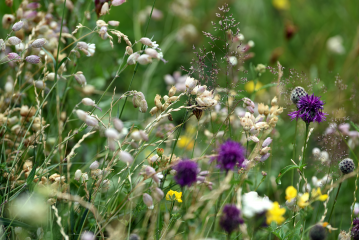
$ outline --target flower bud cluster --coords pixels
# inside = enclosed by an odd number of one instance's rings
[[[150,113],[152,116],[156,114],[157,115],[158,115],[167,110],[167,109],[170,105],[171,104],[178,100],[179,96],[175,96],[177,90],[175,86],[172,86],[169,91],[168,93],[169,94],[162,97],[158,94],[155,95],[154,102],[155,106],[150,110]],[[169,115],[170,116],[169,119],[173,116]],[[164,103],[162,101],[163,99]]]

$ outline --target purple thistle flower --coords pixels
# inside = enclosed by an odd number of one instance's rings
[[[291,112],[288,114],[291,118],[292,120],[295,119],[301,118],[302,120],[308,124],[315,121],[319,123],[320,123],[326,120],[326,119],[325,115],[329,115],[327,114],[322,112],[323,108],[324,102],[319,99],[321,98],[314,95],[315,94],[309,95],[307,93],[307,95],[301,98],[297,104],[298,111]]]
[[[229,170],[233,170],[236,165],[238,165],[238,167],[242,167],[243,163],[245,159],[245,150],[240,143],[234,141],[228,140],[226,142],[221,145],[218,154],[217,161],[218,165],[217,166],[221,169],[226,171],[227,173]]]
[[[179,184],[181,187],[188,186],[192,185],[197,180],[198,166],[196,162],[189,160],[182,160],[172,168],[177,172],[174,178],[177,184]]]
[[[353,228],[351,230],[351,234],[353,238],[353,240],[359,240],[359,218],[355,218],[353,221]]]
[[[234,205],[230,204],[228,204],[224,206],[222,215],[219,223],[222,229],[223,228],[226,232],[230,233],[234,231],[234,230],[238,228],[239,224],[243,224],[244,222],[244,220],[242,219],[240,210]]]

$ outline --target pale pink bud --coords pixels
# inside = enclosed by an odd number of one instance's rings
[[[89,98],[83,98],[81,102],[85,105],[90,106],[95,106],[96,105],[94,100],[93,100]]]
[[[30,2],[32,3],[27,4],[26,8],[34,10],[32,9],[36,9],[40,7],[40,4],[35,2]]]
[[[81,235],[81,240],[94,240],[96,239],[95,235],[91,232],[87,231],[84,231]]]
[[[94,161],[89,167],[91,170],[95,170],[99,168],[99,162],[98,161]]]
[[[272,140],[270,137],[267,137],[263,142],[262,147],[267,147],[271,144]]]
[[[108,128],[107,130],[106,128],[105,135],[106,137],[114,140],[119,139],[119,137],[120,137],[118,132],[114,129],[112,128]]]
[[[81,49],[88,49],[88,44],[85,42],[78,42],[77,45],[78,48]]]
[[[85,120],[85,123],[89,126],[94,127],[98,125],[98,120],[95,118],[91,116],[87,116]]]
[[[115,6],[119,6],[126,2],[126,0],[112,0],[112,5]]]
[[[17,45],[21,43],[22,42],[21,39],[18,38],[14,36],[12,38],[11,36],[8,40],[8,42],[12,45]]]
[[[261,157],[260,160],[262,162],[263,162],[269,158],[270,154],[271,153],[267,153]]]
[[[127,46],[126,49],[126,54],[129,55],[133,54],[133,49],[129,46]]]
[[[144,45],[151,47],[152,46],[152,42],[151,39],[144,37],[145,38],[141,38],[139,41]]]
[[[109,21],[108,24],[115,27],[118,26],[119,26],[120,22],[118,21]]]
[[[37,15],[37,11],[28,10],[30,11],[26,11],[23,15],[23,18],[30,20],[33,20]]]
[[[160,158],[159,157],[156,153],[156,155],[152,156],[150,159],[151,162],[155,162],[156,161]]]
[[[141,130],[139,130],[139,132],[141,136],[142,140],[147,141],[148,141],[148,134]]]
[[[21,30],[24,25],[25,24],[21,21],[20,21],[18,22],[17,22],[13,25],[12,30],[15,32]]]
[[[202,171],[198,174],[202,176],[207,176],[209,173],[209,171]]]
[[[38,80],[39,81],[35,81],[35,87],[39,89],[45,89],[46,85],[44,81]]]
[[[113,124],[116,130],[120,132],[122,132],[123,127],[123,123],[120,119],[116,118],[113,119]]]
[[[147,176],[149,176],[156,173],[155,169],[150,166],[146,166],[145,171]]]
[[[123,151],[120,151],[119,155],[119,159],[122,161],[126,163],[132,163],[134,159],[133,158],[131,154],[127,152]]]
[[[142,55],[138,57],[137,62],[142,65],[147,65],[147,64],[152,62],[152,60],[151,56],[150,56],[147,54],[142,54]]]
[[[147,48],[146,50],[145,48],[145,53],[149,55],[151,58],[155,58],[158,59],[159,55],[157,51],[156,50],[151,48]]]
[[[102,6],[100,13],[100,16],[104,15],[108,13],[109,13],[109,6],[108,2],[105,2]]]
[[[80,120],[85,121],[86,121],[86,119],[88,115],[85,111],[78,109],[77,111],[76,109],[76,114]]]
[[[25,58],[25,60],[29,63],[33,64],[37,64],[40,63],[40,57],[35,55],[31,55]]]
[[[9,60],[12,60],[17,61],[21,60],[21,57],[16,53],[11,52],[11,54],[10,52],[7,56]]]
[[[45,45],[47,41],[45,40],[47,39],[41,38],[40,39],[36,39],[36,40],[32,42],[31,47],[36,48],[40,48]]]
[[[163,199],[164,195],[163,191],[159,188],[156,187],[154,191],[153,190],[153,194],[155,198],[157,201],[161,201]]]
[[[115,151],[116,149],[116,141],[112,139],[108,139],[108,145],[110,150]]]
[[[76,170],[74,179],[78,181],[81,177],[82,173],[83,172],[79,169],[77,170]]]
[[[243,100],[243,104],[244,106],[242,107],[251,106],[253,108],[255,108],[255,106],[254,102],[250,99],[245,97],[246,98],[241,99]]]
[[[259,139],[255,136],[251,136],[247,139],[256,143],[260,142],[259,141]]]
[[[128,65],[132,65],[136,63],[137,60],[140,56],[140,54],[139,54],[136,52],[132,54],[128,57],[127,63]]]
[[[143,195],[143,200],[146,205],[148,208],[149,209],[153,209],[154,207],[152,198],[149,194],[145,193]]]
[[[201,176],[197,176],[197,179],[196,180],[201,183],[205,181],[205,177]]]
[[[74,75],[74,76],[77,82],[81,85],[86,85],[86,79],[84,75],[83,76],[83,72],[79,71],[75,74]]]

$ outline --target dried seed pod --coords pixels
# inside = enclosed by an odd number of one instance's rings
[[[196,116],[197,120],[200,120],[203,114],[203,110],[197,108],[193,110],[193,114]]]
[[[173,118],[171,114],[169,112],[168,117],[169,122],[170,121],[173,121]]]

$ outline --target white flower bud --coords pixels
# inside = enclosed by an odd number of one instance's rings
[[[188,76],[185,82],[185,85],[188,90],[188,92],[190,92],[195,88],[196,84],[197,81],[193,78],[189,77]]]
[[[145,37],[143,38],[142,38],[139,40],[142,44],[147,46],[152,47],[152,43],[151,39]]]
[[[146,54],[143,54],[137,58],[137,62],[142,65],[147,65],[147,64],[152,62],[152,59],[150,55]]]
[[[126,49],[126,54],[129,55],[133,54],[133,49],[129,46],[127,46]]]
[[[262,146],[263,147],[267,147],[271,144],[272,140],[270,137],[268,137],[263,141]]]
[[[134,65],[139,57],[140,57],[140,54],[136,52],[132,54],[128,57],[127,62],[128,65]]]
[[[37,39],[31,43],[31,47],[36,48],[40,48],[45,45],[47,41],[45,40],[47,39],[41,38],[39,39]]]
[[[95,170],[99,168],[99,162],[98,161],[94,161],[89,167],[91,170]]]
[[[54,81],[55,77],[55,73],[51,72],[52,73],[49,73],[46,77],[47,80]],[[61,78],[59,77],[61,76],[57,75],[57,79]]]
[[[11,36],[8,40],[8,42],[12,45],[17,45],[21,43],[22,42],[21,39],[18,38],[14,36],[12,38]]]
[[[146,205],[148,208],[149,209],[153,209],[154,207],[152,198],[149,194],[145,193],[143,195],[143,200]]]
[[[35,87],[39,89],[45,89],[46,85],[47,84],[43,81],[40,80],[36,81],[35,82]]]
[[[142,99],[140,103],[140,104],[139,108],[140,112],[144,113],[147,112],[148,107],[147,103],[145,99]]]
[[[319,158],[317,157],[319,157],[321,152],[319,148],[313,148],[312,153],[314,156],[315,157]]]
[[[99,15],[101,16],[106,14],[109,13],[109,6],[108,2],[105,2],[102,6],[101,10]]]
[[[156,50],[151,48],[147,48],[146,50],[145,48],[145,53],[147,54],[152,58],[154,58],[159,59],[159,55],[157,51]]]
[[[106,128],[105,135],[106,137],[111,139],[115,140],[119,139],[120,135],[119,134],[116,130],[112,128],[108,128],[107,130]]]
[[[86,119],[88,115],[85,111],[78,109],[77,111],[76,109],[76,114],[80,120],[85,121],[86,121]]]
[[[75,74],[74,75],[74,76],[76,80],[79,84],[83,86],[84,85],[86,85],[86,79],[84,75],[83,76],[83,72],[79,71]]]
[[[85,120],[85,123],[89,126],[94,127],[98,125],[98,120],[95,118],[91,116],[87,116]]]
[[[81,235],[81,240],[95,240],[96,238],[92,232],[84,231]]]
[[[267,154],[271,149],[270,147],[265,147],[261,149],[260,154],[263,155]]]
[[[13,83],[11,82],[6,82],[4,89],[5,89],[5,92],[9,93],[13,92]]]
[[[149,160],[152,162],[154,162],[158,160],[159,158],[160,157],[156,154],[157,155],[152,156]]]
[[[157,107],[153,107],[150,111],[150,113],[152,116],[157,113],[158,109]]]
[[[76,170],[74,179],[78,181],[81,177],[82,173],[83,172],[79,169],[77,170]]]
[[[133,140],[138,141],[142,140],[142,139],[141,135],[139,131],[134,131],[133,133],[132,131],[131,137]]]
[[[20,21],[15,23],[12,28],[13,31],[15,32],[21,30],[24,25],[24,24],[20,19]]]
[[[119,26],[120,22],[118,21],[109,21],[108,24],[115,27],[118,26]]]
[[[131,154],[127,152],[123,151],[120,151],[119,155],[119,159],[122,161],[126,163],[130,163],[130,165],[133,161],[134,160]]]
[[[39,57],[35,55],[29,55],[31,56],[27,56],[25,59],[28,63],[35,64],[41,63],[40,62],[40,57]]]
[[[145,132],[141,130],[139,130],[140,135],[143,141],[148,141],[148,134]]]
[[[247,139],[250,141],[254,141],[252,142],[258,143],[259,141],[259,139],[255,136],[251,136]]]
[[[122,132],[123,127],[123,123],[120,119],[116,118],[113,119],[113,124],[115,128],[118,132]]]
[[[81,102],[85,105],[90,106],[96,106],[95,101],[89,98],[83,98]]]
[[[78,41],[77,46],[79,49],[83,49],[87,50],[88,48],[88,44],[85,42],[79,42]]]
[[[108,146],[111,151],[115,151],[116,149],[116,141],[113,139],[108,138]]]
[[[81,183],[86,183],[84,182],[88,181],[88,174],[86,173],[82,173],[81,178]]]

